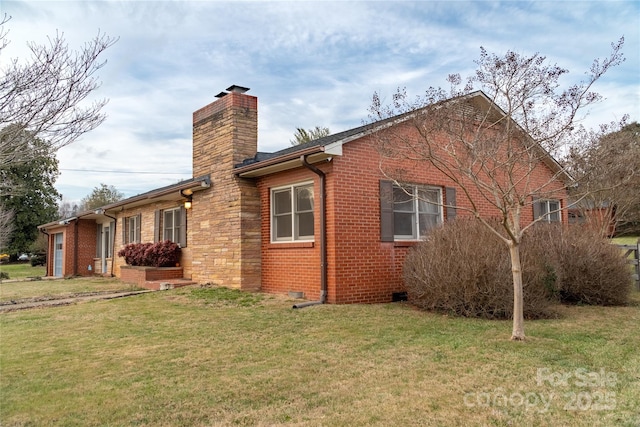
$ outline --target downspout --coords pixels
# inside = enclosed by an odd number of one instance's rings
[[[327,256],[326,233],[326,198],[325,183],[326,177],[325,173],[315,166],[308,163],[305,155],[301,155],[300,159],[303,165],[304,166],[319,176],[320,180],[320,229],[321,275],[321,282],[320,301],[312,301],[296,304],[292,307],[295,309],[316,305],[323,304],[326,302],[327,294]]]

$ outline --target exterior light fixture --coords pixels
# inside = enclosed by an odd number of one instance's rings
[[[185,210],[186,209],[191,209],[192,207],[192,199],[190,196],[184,203]]]

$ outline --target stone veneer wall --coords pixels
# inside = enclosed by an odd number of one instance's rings
[[[233,173],[234,165],[254,156],[257,150],[257,97],[233,92],[193,113],[193,177],[211,174],[212,188],[194,193],[193,204],[187,237],[190,244],[192,259],[192,279],[200,283],[209,282],[230,287],[253,290],[259,289],[261,284],[260,217],[260,198],[254,181],[238,178]]]

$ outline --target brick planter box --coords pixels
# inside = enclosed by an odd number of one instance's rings
[[[128,283],[135,284],[140,287],[144,287],[145,283],[149,281],[157,281],[181,279],[183,278],[183,267],[151,267],[129,266],[121,266],[121,281]]]

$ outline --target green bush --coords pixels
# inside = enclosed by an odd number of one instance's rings
[[[513,285],[510,259],[507,247],[492,231],[478,221],[461,219],[434,230],[425,241],[416,246],[408,255],[404,267],[404,276],[409,302],[423,309],[442,311],[468,317],[496,318],[500,319],[513,317]],[[554,269],[538,254],[544,249],[531,244],[528,250],[521,246],[521,260],[523,271],[524,314],[526,318],[540,318],[553,316],[552,307],[557,290],[557,279]]]
[[[30,260],[31,266],[35,267],[38,266],[42,266],[46,265],[46,255],[44,254],[37,254],[33,256],[32,256]]]

